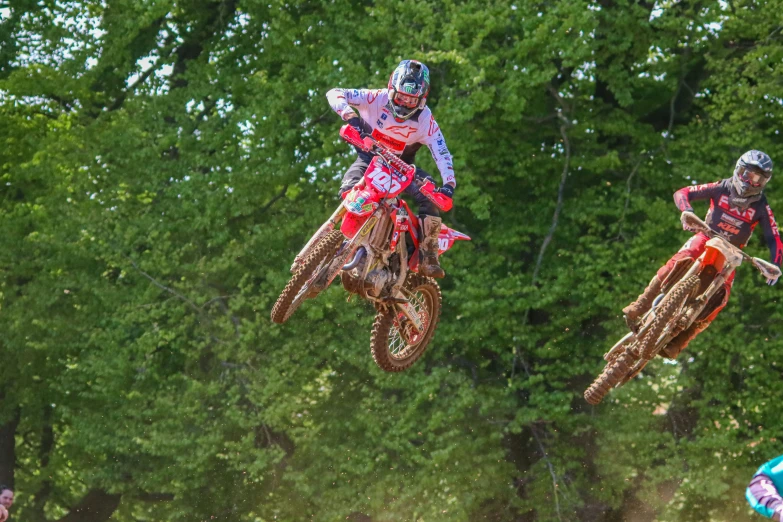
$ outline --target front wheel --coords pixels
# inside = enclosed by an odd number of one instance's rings
[[[434,279],[410,272],[402,290],[422,320],[423,328],[422,332],[416,332],[407,317],[392,306],[378,312],[374,322],[371,340],[371,349],[374,361],[383,370],[389,372],[401,372],[413,365],[424,353],[435,332],[441,312],[442,298],[439,286]]]
[[[679,319],[683,309],[700,284],[699,275],[693,275],[688,278],[680,281],[669,291],[655,310],[655,316],[650,327],[640,340],[638,350],[643,358],[649,360],[653,358],[663,346],[663,342],[666,336],[671,334]]]
[[[273,307],[271,314],[271,320],[276,323],[282,323],[286,321],[307,297],[311,286],[321,272],[332,260],[342,244],[344,237],[340,230],[333,230],[323,237],[298,267]]]

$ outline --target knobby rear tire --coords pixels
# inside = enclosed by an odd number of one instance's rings
[[[340,230],[333,230],[323,237],[298,267],[276,302],[271,312],[271,320],[276,323],[284,323],[307,297],[303,290],[313,276],[321,268],[334,257],[344,240],[344,236]]]
[[[601,374],[584,393],[584,397],[587,402],[592,405],[596,405],[600,403],[606,394],[613,388],[623,381],[627,374],[638,360],[633,351],[635,342],[621,354],[607,364]]]
[[[395,307],[391,306],[377,313],[373,326],[371,340],[371,350],[373,358],[378,367],[387,372],[400,372],[409,368],[422,356],[435,333],[439,321],[442,304],[442,298],[440,288],[434,279],[411,272],[407,277],[404,287],[405,293],[414,296],[421,295],[419,308],[425,309],[427,314],[425,330],[414,344],[408,344],[398,329],[399,323],[394,323],[398,313]],[[404,341],[404,345],[397,351],[396,344]],[[416,307],[415,296],[411,303]],[[390,345],[390,341],[395,344],[394,350]]]

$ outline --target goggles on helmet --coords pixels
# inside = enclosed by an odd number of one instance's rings
[[[396,105],[410,109],[414,109],[418,107],[420,100],[418,96],[406,94],[401,92],[395,92],[393,97],[393,101]]]
[[[753,169],[745,167],[740,167],[737,173],[738,176],[742,181],[747,183],[754,187],[761,187],[765,185],[768,180],[767,176]]]

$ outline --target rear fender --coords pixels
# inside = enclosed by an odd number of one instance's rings
[[[439,255],[444,253],[452,247],[455,241],[460,240],[472,240],[469,236],[458,231],[451,229],[443,224],[438,238],[439,248]]]
[[[471,238],[467,235],[442,225],[438,240],[438,247],[439,245],[438,255],[441,255],[452,247],[455,241],[460,240],[471,240]],[[414,238],[414,243],[417,248],[409,260],[409,265],[412,270],[417,271],[419,262],[419,253],[418,242],[411,229],[411,234]]]

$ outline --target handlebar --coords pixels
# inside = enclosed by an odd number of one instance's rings
[[[728,240],[713,230],[702,220],[694,213],[688,211],[684,211],[681,215],[681,222],[684,228],[694,232],[700,232],[711,238],[718,238],[724,241],[728,242]],[[758,258],[750,256],[740,249],[735,247],[742,257],[760,271],[765,278],[769,280],[775,280],[781,276],[781,272],[780,268],[773,264]]]
[[[367,135],[363,137],[357,129],[350,125],[346,124],[341,127],[340,132],[340,137],[350,144],[365,152],[375,154],[382,157],[390,166],[405,176],[415,178],[417,170],[415,165],[409,165],[381,143],[371,136]],[[420,187],[421,193],[436,205],[442,211],[447,212],[452,209],[453,204],[452,199],[435,191],[435,184],[428,180]]]
[[[391,166],[406,176],[414,177],[416,169],[415,166],[408,164],[402,160],[390,150],[371,136],[368,135],[362,136],[359,131],[350,125],[346,124],[340,128],[340,136],[347,142],[365,152],[375,154],[380,156]]]

